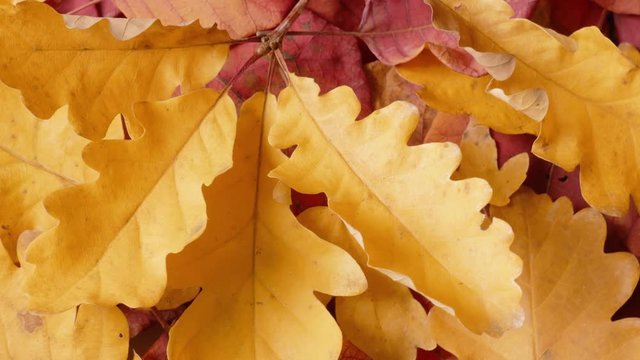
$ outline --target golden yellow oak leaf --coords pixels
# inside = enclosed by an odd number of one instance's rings
[[[0,238],[13,261],[17,263],[16,242],[19,235],[24,231],[34,229],[43,231],[54,225],[55,221],[45,211],[42,200],[53,191],[96,178],[96,173],[82,162],[81,151],[88,141],[76,135],[68,123],[66,116],[66,109],[59,109],[50,120],[42,121],[31,114],[22,103],[19,91],[8,87],[0,82],[0,133],[0,197]]]
[[[508,221],[513,227],[515,234],[513,249],[525,262],[523,274],[518,280],[523,290],[523,306],[526,312],[525,324],[522,328],[509,331],[499,338],[477,335],[468,331],[452,316],[434,307],[429,315],[429,326],[439,345],[458,356],[460,360],[473,359],[553,360],[597,359],[601,360],[636,359],[640,358],[640,318],[630,318],[614,321],[610,320],[615,311],[631,296],[639,276],[638,262],[631,253],[605,254],[603,250],[606,233],[605,220],[595,209],[586,209],[573,215],[571,203],[566,197],[553,202],[545,195],[537,195],[526,189],[517,193],[507,207],[492,208],[492,214]]]
[[[336,318],[345,337],[372,358],[379,360],[414,360],[416,356],[416,348],[433,349],[436,345],[427,332],[426,312],[418,301],[414,299],[408,288],[378,271],[367,266],[367,256],[363,248],[359,245],[336,213],[326,207],[314,207],[306,210],[297,217],[300,222],[319,236],[341,247],[354,257],[366,275],[368,286],[366,291],[360,295],[347,297],[337,297],[335,304]]]
[[[462,160],[458,169],[454,174],[452,179],[463,179],[477,177],[484,179],[491,185],[493,192],[490,205],[503,206],[509,203],[509,198],[522,184],[526,178],[529,162],[528,153],[521,153],[507,160],[500,169],[498,169],[496,144],[487,127],[479,124],[472,120],[463,134],[460,146],[462,153]]]
[[[535,107],[546,103],[548,110],[532,150],[535,154],[569,171],[580,165],[580,183],[583,196],[590,205],[609,215],[623,215],[629,208],[629,194],[640,205],[640,142],[637,138],[640,133],[640,78],[637,67],[620,53],[618,48],[595,27],[587,27],[577,31],[568,38],[525,19],[512,19],[513,12],[509,4],[501,0],[428,0],[434,9],[434,20],[440,27],[459,32],[461,45],[476,49],[476,59],[483,64],[494,62],[496,67],[487,69],[497,80],[490,91],[501,96],[514,96],[504,99],[522,106],[528,102]]]
[[[21,284],[25,277],[27,270],[15,266],[4,248],[0,248],[0,358],[15,360],[62,360],[127,359],[129,332],[126,319],[117,307],[102,307],[98,305],[81,305],[78,309],[74,308],[58,314],[38,314],[29,310],[27,295],[21,290]]]
[[[106,305],[124,303],[131,307],[151,307],[158,301],[163,292],[166,280],[165,258],[168,253],[177,252],[201,234],[206,224],[206,210],[201,191],[202,184],[209,184],[213,178],[231,167],[231,155],[235,133],[235,106],[227,96],[222,97],[210,90],[197,90],[186,95],[161,102],[137,103],[134,109],[137,119],[145,128],[144,136],[135,140],[105,140],[91,143],[85,148],[83,156],[88,165],[100,172],[100,177],[96,182],[63,189],[49,196],[45,202],[46,209],[61,222],[58,226],[38,237],[28,249],[27,261],[35,265],[35,272],[28,277],[26,285],[34,307],[52,311],[65,310],[78,303],[92,303]]]
[[[340,353],[342,336],[336,322],[315,295],[314,291],[334,295],[355,295],[366,289],[366,279],[357,264],[346,252],[334,245],[322,240],[298,223],[287,205],[273,200],[275,181],[265,175],[285,157],[280,151],[267,145],[266,134],[275,111],[272,97],[266,108],[266,116],[262,124],[262,114],[264,95],[251,98],[243,105],[238,126],[238,135],[234,150],[234,168],[217,178],[205,191],[208,207],[209,224],[203,235],[180,253],[168,256],[169,287],[201,286],[203,290],[171,329],[168,351],[169,359],[183,360],[212,359],[275,359],[337,359]]]
[[[197,23],[184,27],[163,27],[156,22],[140,35],[127,41],[120,41],[111,33],[109,20],[103,20],[88,29],[81,31],[67,28],[62,16],[47,5],[33,2],[25,2],[14,6],[0,5],[0,79],[10,86],[21,90],[26,106],[39,118],[48,118],[62,105],[69,104],[70,121],[81,135],[93,139],[101,139],[116,113],[129,113],[133,102],[145,100],[157,100],[169,98],[179,84],[188,89],[202,86],[216,75],[226,59],[228,37],[224,32],[214,29],[202,29]]]
[[[618,47],[623,55],[633,63],[637,66],[640,67],[640,53],[636,47],[632,44],[628,43],[621,43]]]
[[[396,102],[373,113],[362,121],[354,121],[360,110],[358,99],[348,87],[340,87],[322,96],[312,79],[300,78],[291,74],[291,85],[279,95],[278,119],[269,136],[270,143],[282,149],[298,145],[291,158],[273,170],[270,175],[282,180],[285,184],[303,193],[327,193],[330,207],[362,234],[370,265],[401,274],[401,281],[425,295],[453,308],[468,326],[476,331],[487,331],[495,335],[521,323],[520,292],[515,280],[521,270],[521,260],[508,250],[512,237],[511,229],[504,221],[496,220],[485,230],[480,229],[485,216],[479,212],[491,198],[491,187],[482,179],[453,181],[449,178],[460,162],[460,151],[456,145],[449,143],[432,143],[409,147],[406,143],[417,123],[417,109],[408,103]]]
[[[418,92],[428,105],[440,111],[452,114],[468,114],[473,116],[480,124],[488,126],[503,133],[514,134],[524,133],[537,134],[540,126],[537,122],[494,96],[485,91],[491,80],[490,75],[477,78],[468,76],[454,71],[440,62],[429,50],[425,50],[417,57],[407,63],[398,65],[398,69],[401,75],[410,81],[423,86]]]

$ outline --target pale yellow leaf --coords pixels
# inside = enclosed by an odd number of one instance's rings
[[[440,111],[453,114],[471,114],[480,124],[485,125],[501,132],[510,134],[517,133],[524,133],[537,134],[540,125],[530,118],[494,96],[486,92],[487,87],[491,81],[490,75],[477,78],[468,76],[454,71],[441,63],[428,51],[424,51],[420,55],[407,63],[398,65],[399,73],[410,81],[423,86],[419,93],[428,105]]]
[[[414,360],[416,356],[416,347],[431,349],[437,345],[427,332],[426,312],[414,298],[408,288],[377,271],[367,266],[367,256],[363,249],[350,234],[348,230],[337,214],[326,207],[313,207],[300,214],[297,219],[304,225],[322,238],[333,243],[347,251],[355,258],[367,277],[368,287],[364,294],[348,297],[336,297],[335,308],[337,321],[345,337],[372,358],[378,360]]]
[[[512,248],[525,262],[523,275],[518,279],[524,292],[523,301],[526,316],[523,328],[509,331],[499,338],[476,335],[467,330],[453,317],[438,309],[433,309],[429,316],[430,329],[440,345],[461,359],[566,360],[583,359],[616,360],[640,358],[640,319],[632,317],[611,322],[612,315],[631,295],[639,277],[638,262],[631,253],[604,254],[603,247],[607,228],[603,217],[593,209],[586,209],[574,214],[569,200],[563,197],[554,203],[545,195],[536,195],[529,189],[515,194],[507,207],[493,208],[491,213],[508,221],[514,228],[515,240]]]
[[[520,290],[514,281],[521,270],[521,260],[508,250],[513,234],[506,223],[497,219],[485,230],[480,229],[484,216],[480,211],[491,198],[491,187],[482,179],[453,181],[449,178],[460,162],[460,150],[452,143],[431,143],[410,147],[405,144],[418,122],[416,108],[405,102],[396,102],[375,112],[361,121],[354,121],[361,108],[357,99],[350,89],[341,86],[319,97],[319,88],[311,79],[299,78],[291,74],[291,85],[280,93],[277,122],[269,135],[269,142],[282,149],[297,145],[292,157],[272,171],[270,175],[303,193],[327,193],[330,207],[362,234],[370,265],[399,273],[410,286],[425,295],[453,308],[466,324],[475,330],[498,334],[521,323]]]
[[[500,169],[498,168],[496,143],[491,136],[488,128],[478,124],[472,119],[464,133],[460,145],[462,153],[462,160],[458,169],[454,174],[453,179],[463,179],[477,177],[484,179],[491,185],[493,192],[490,205],[503,206],[509,203],[509,198],[522,184],[526,178],[529,162],[528,154],[524,153],[519,154],[506,161]]]
[[[27,261],[35,265],[35,272],[28,277],[27,286],[34,307],[55,311],[65,310],[79,303],[94,303],[108,305],[123,303],[131,307],[149,307],[157,303],[163,293],[166,280],[165,258],[168,253],[177,252],[203,232],[207,221],[204,201],[201,191],[202,184],[209,184],[213,178],[231,166],[231,154],[235,133],[235,106],[227,96],[222,97],[210,90],[197,90],[186,95],[161,102],[138,103],[134,109],[137,119],[145,129],[144,136],[135,140],[106,140],[90,143],[83,153],[86,163],[100,172],[100,177],[96,182],[64,189],[48,197],[45,202],[48,211],[61,221],[58,226],[37,238],[27,251]]]
[[[314,291],[334,295],[355,295],[366,289],[366,280],[356,262],[343,250],[321,239],[298,223],[287,205],[274,201],[272,194],[277,181],[266,176],[269,171],[284,159],[284,154],[270,146],[265,138],[274,115],[273,97],[265,108],[267,113],[263,124],[262,117],[264,95],[251,98],[243,105],[238,126],[238,138],[234,150],[234,168],[217,178],[205,191],[208,207],[209,225],[202,236],[178,254],[168,257],[169,286],[174,288],[201,286],[203,290],[171,329],[168,351],[169,359],[182,360],[219,359],[292,360],[337,359],[341,348],[342,336],[336,322],[315,295]]]
[[[43,121],[38,119],[29,112],[22,103],[19,91],[10,88],[0,82],[0,130],[0,214],[0,237],[11,258],[17,263],[16,250],[16,242],[19,235],[24,231],[32,229],[46,230],[55,224],[55,220],[47,214],[42,203],[43,199],[55,190],[95,179],[98,175],[81,161],[81,151],[88,141],[76,135],[68,123],[66,107],[59,110],[49,120]]]
[[[434,8],[434,21],[439,27],[459,32],[461,45],[486,53],[508,54],[516,61],[512,75],[505,80],[492,82],[491,87],[502,91],[507,95],[523,93],[518,101],[526,98],[544,100],[533,94],[543,89],[548,99],[548,109],[533,147],[534,154],[569,171],[579,165],[582,195],[590,205],[607,214],[621,216],[628,210],[630,194],[640,205],[640,142],[637,138],[640,133],[640,78],[637,66],[621,54],[620,50],[595,27],[585,27],[566,37],[527,20],[512,18],[513,12],[508,3],[502,0],[427,0]]]
[[[26,274],[26,269],[15,267],[4,248],[0,248],[0,358],[10,360],[64,360],[127,359],[129,333],[126,319],[117,307],[103,307],[96,305],[81,305],[78,309],[74,308],[58,314],[39,314],[29,310],[27,295],[21,291],[21,284]]]
[[[185,89],[199,88],[215,77],[225,61],[228,48],[228,37],[224,32],[214,29],[203,29],[196,24],[190,26],[166,28],[156,22],[138,36],[126,41],[120,41],[113,36],[110,29],[111,20],[103,20],[83,31],[67,28],[62,16],[47,5],[33,2],[24,2],[14,6],[0,5],[0,79],[10,86],[21,90],[26,105],[39,118],[48,118],[62,105],[69,104],[70,121],[81,135],[93,139],[101,139],[116,113],[130,113],[132,103],[137,101],[168,99],[179,84]]]

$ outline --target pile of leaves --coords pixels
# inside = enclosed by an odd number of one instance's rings
[[[279,0],[97,0],[0,1],[0,276],[0,359],[384,359],[640,359],[640,292],[634,292],[639,279],[640,229],[636,207],[640,202],[640,4],[634,0]]]

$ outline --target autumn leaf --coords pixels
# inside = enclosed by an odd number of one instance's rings
[[[266,104],[264,122],[262,116],[264,96],[260,95],[248,100],[242,108],[238,128],[238,138],[234,150],[234,167],[205,189],[208,208],[209,225],[202,236],[183,251],[168,258],[169,288],[201,286],[203,290],[171,329],[168,352],[171,359],[336,359],[340,352],[342,336],[336,323],[324,306],[314,295],[314,291],[335,295],[356,295],[365,289],[366,281],[356,262],[343,250],[322,240],[299,224],[286,204],[273,201],[274,190],[277,194],[276,181],[265,175],[285,158],[281,152],[269,146],[266,140],[267,131],[275,116],[273,99]]]
[[[520,270],[520,260],[507,250],[512,236],[507,223],[497,220],[486,230],[479,229],[484,217],[479,211],[489,200],[491,191],[487,183],[479,179],[452,181],[448,179],[460,162],[460,151],[451,143],[433,143],[409,148],[406,143],[417,122],[417,110],[407,103],[397,102],[377,111],[360,122],[354,121],[359,111],[359,105],[352,91],[342,86],[320,97],[318,86],[310,79],[300,78],[290,74],[291,85],[280,94],[278,105],[278,121],[271,130],[269,142],[282,149],[297,145],[292,157],[269,174],[302,193],[326,192],[331,208],[362,234],[370,266],[386,269],[396,273],[403,283],[436,300],[453,308],[470,328],[495,334],[519,324],[519,290],[514,281]]]
[[[529,162],[527,153],[521,153],[511,158],[499,168],[497,162],[497,151],[496,144],[491,136],[488,128],[471,121],[464,133],[460,144],[462,159],[459,169],[453,175],[452,179],[463,179],[477,177],[484,179],[491,185],[493,192],[490,205],[503,206],[509,203],[509,198],[522,184],[525,180]]]
[[[638,163],[640,156],[640,145],[636,144],[635,135],[640,129],[637,119],[640,114],[640,104],[637,100],[640,92],[640,79],[636,66],[621,55],[619,50],[595,28],[583,28],[568,38],[523,19],[509,19],[512,14],[511,7],[499,0],[479,0],[462,4],[453,0],[431,0],[438,21],[448,29],[461,32],[461,45],[473,47],[486,60],[496,60],[496,56],[505,61],[504,66],[489,71],[496,79],[490,91],[496,94],[504,92],[507,102],[529,97],[538,98],[541,91],[548,97],[548,110],[533,148],[535,154],[569,171],[580,165],[582,194],[588,203],[606,214],[621,215],[628,209],[629,195],[640,202],[640,180],[638,174]],[[586,78],[584,73],[593,73]]]
[[[592,0],[600,5],[609,10],[616,13],[629,14],[633,14],[640,15],[640,2],[633,0]]]
[[[635,359],[640,351],[640,319],[632,317],[611,322],[611,316],[630,296],[638,280],[638,262],[633,255],[626,253],[604,254],[605,225],[603,217],[593,209],[586,209],[574,215],[569,201],[563,197],[554,203],[545,195],[536,195],[528,189],[515,195],[508,207],[492,208],[492,214],[509,222],[513,227],[515,234],[513,249],[524,261],[524,272],[518,280],[524,292],[523,303],[526,313],[525,322],[522,328],[508,331],[499,338],[473,334],[467,330],[452,316],[439,309],[433,309],[429,316],[429,325],[439,344],[462,359],[491,359],[495,358],[514,359]]]
[[[179,251],[203,231],[206,224],[205,204],[200,187],[231,166],[231,153],[235,130],[235,108],[228,96],[221,97],[211,90],[198,90],[183,96],[160,102],[138,103],[134,109],[137,120],[144,126],[145,132],[141,138],[134,140],[108,140],[91,143],[84,151],[84,158],[88,165],[101,172],[97,182],[72,187],[56,192],[47,198],[45,204],[48,211],[61,222],[57,227],[41,235],[29,248],[27,261],[35,265],[35,270],[27,280],[26,288],[31,296],[32,306],[52,311],[65,310],[80,302],[107,305],[122,303],[135,307],[153,306],[161,297],[165,283],[165,258],[168,253]]]
[[[346,338],[374,359],[385,360],[415,360],[417,347],[431,349],[435,347],[435,343],[427,332],[425,310],[412,296],[408,288],[383,274],[367,266],[367,255],[349,232],[337,214],[325,207],[314,207],[307,210],[297,217],[300,222],[319,236],[341,247],[355,258],[367,277],[368,287],[364,293],[350,297],[337,297],[335,305],[337,321]]]
[[[126,357],[128,346],[128,332],[127,323],[122,313],[115,307],[103,307],[96,305],[82,305],[78,308],[55,314],[40,314],[32,311],[28,306],[28,297],[22,290],[21,285],[28,271],[15,265],[4,248],[0,249],[0,359],[29,360],[36,359],[47,360],[84,359],[88,360],[99,359],[122,359]]]
[[[120,41],[111,33],[109,21],[103,20],[85,31],[70,30],[66,27],[62,16],[46,5],[34,2],[25,2],[14,6],[0,5],[0,54],[0,80],[12,87],[20,89],[28,109],[42,119],[51,117],[56,109],[68,103],[70,121],[81,135],[93,139],[101,139],[116,114],[129,112],[133,102],[144,100],[157,100],[169,98],[177,86],[181,85],[186,89],[201,87],[214,77],[223,65],[228,48],[228,38],[223,32],[213,29],[204,30],[196,24],[178,28],[165,28],[156,23],[139,36],[126,41]]]
[[[638,27],[640,23],[640,15],[620,15],[616,14],[614,18],[616,28],[618,36],[621,43],[627,42],[632,44],[637,47],[640,46],[640,35],[637,31]],[[637,64],[639,62],[634,62]]]
[[[450,114],[473,115],[479,124],[485,125],[504,133],[527,133],[536,134],[539,128],[539,124],[521,112],[515,110],[510,106],[485,91],[491,80],[489,75],[478,78],[467,76],[451,70],[436,59],[430,52],[425,51],[410,62],[398,66],[398,70],[402,76],[412,82],[424,87],[418,92],[427,104],[437,110]]]

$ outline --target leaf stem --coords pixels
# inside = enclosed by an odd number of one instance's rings
[[[150,308],[150,310],[152,314],[158,322],[163,329],[165,331],[169,331],[171,327],[165,320],[161,315],[156,307],[155,306]]]
[[[432,27],[432,25],[426,25],[421,26],[409,28],[392,30],[384,31],[366,32],[352,31],[290,31],[285,35],[298,36],[313,36],[317,35],[332,36],[348,36],[365,37],[387,35],[392,35],[404,33],[415,32],[421,31],[426,29]]]

